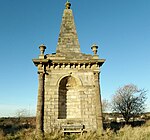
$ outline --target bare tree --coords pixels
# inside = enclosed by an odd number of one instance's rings
[[[18,109],[16,112],[16,117],[20,118],[25,117],[29,117],[30,115],[29,111],[26,109]]]
[[[102,101],[102,111],[103,113],[108,111],[110,106],[110,102],[109,104],[108,100],[104,99]]]
[[[116,93],[113,97],[112,105],[113,111],[114,111],[118,112],[122,114],[127,124],[129,121],[129,119],[133,117],[133,118],[137,115],[143,113],[145,110],[145,102],[147,98],[146,97],[146,93],[147,91],[143,89],[137,89],[139,88],[135,85],[131,84],[127,85],[123,86],[125,87],[119,88],[116,92]]]

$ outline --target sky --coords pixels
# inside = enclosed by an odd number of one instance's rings
[[[131,83],[135,84],[140,88],[148,89],[147,96],[147,111],[150,111],[150,34],[150,0],[74,0],[70,0],[72,5],[71,8],[73,12],[81,50],[84,53],[93,54],[91,48],[92,44],[96,43],[99,47],[98,53],[100,57],[106,59],[106,61],[102,67],[101,72],[101,89],[102,99],[106,99],[110,101],[118,88]],[[66,0],[0,0],[0,66],[0,117],[11,116],[15,116],[17,111],[25,109],[29,111],[30,115],[35,115],[37,99],[38,79],[37,70],[32,61],[33,58],[37,58],[40,52],[38,47],[42,44],[46,44],[46,54],[54,53],[56,49],[62,16]]]

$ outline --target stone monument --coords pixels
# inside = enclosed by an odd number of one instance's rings
[[[36,132],[39,133],[45,132],[48,133],[56,129],[60,129],[67,132],[71,132],[81,131],[93,131],[103,128],[102,119],[102,110],[101,99],[99,78],[100,76],[100,68],[105,61],[104,59],[99,59],[99,56],[97,54],[98,46],[94,44],[91,48],[94,54],[93,55],[81,53],[73,15],[71,8],[71,3],[67,1],[65,5],[66,7],[63,14],[56,52],[51,54],[44,54],[46,46],[42,44],[39,47],[41,53],[37,59],[33,59],[33,63],[37,66],[38,70],[39,83],[38,88],[37,115],[36,113]]]

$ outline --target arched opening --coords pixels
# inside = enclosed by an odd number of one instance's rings
[[[59,88],[58,105],[58,119],[59,119],[76,118],[80,116],[81,112],[80,109],[80,99],[79,95],[78,86],[79,85],[76,79],[77,78],[75,78],[71,76],[66,76],[68,77],[64,77],[60,82],[59,84]]]

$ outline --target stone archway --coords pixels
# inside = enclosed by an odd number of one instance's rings
[[[62,79],[61,80],[59,84],[58,102],[58,119],[67,119],[80,118],[81,116],[81,110],[80,97],[80,93],[78,89],[79,85],[78,80],[72,76],[67,76]]]

